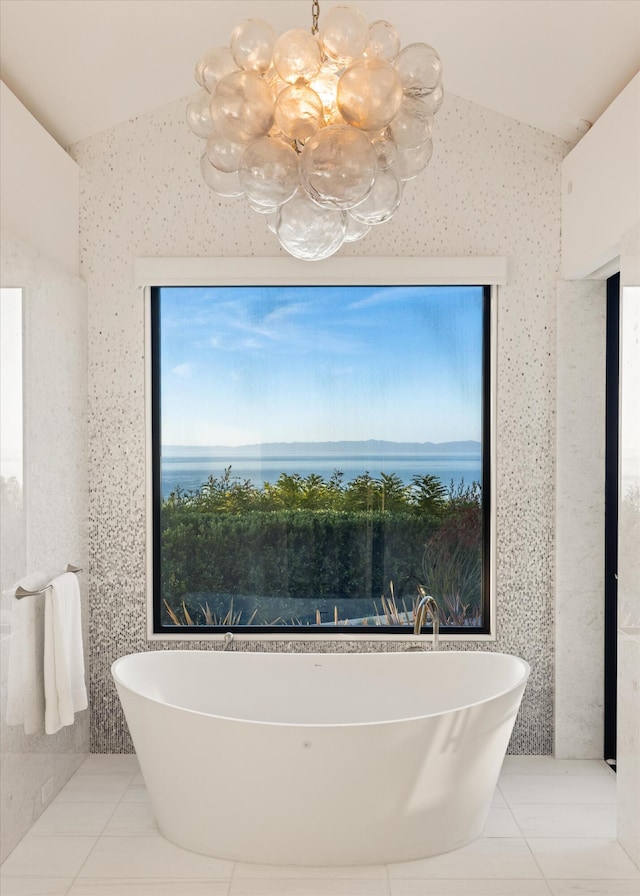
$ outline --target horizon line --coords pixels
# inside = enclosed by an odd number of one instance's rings
[[[323,440],[317,439],[306,441],[295,440],[291,441],[282,440],[263,442],[228,444],[195,443],[191,442],[187,443],[162,443],[161,448],[255,448],[276,445],[286,445],[290,446],[305,445],[324,445],[367,444],[376,443],[390,445],[424,445],[436,446],[450,444],[467,444],[472,443],[481,447],[482,441],[470,438],[464,439],[446,439],[438,442],[409,440],[398,441],[379,438],[370,438],[368,439],[355,439]]]

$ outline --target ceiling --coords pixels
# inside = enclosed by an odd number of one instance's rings
[[[198,88],[193,77],[194,62],[211,46],[228,45],[231,29],[244,18],[264,18],[280,33],[292,27],[311,28],[311,0],[33,0],[0,0],[0,77],[48,131],[64,147],[194,92]],[[383,18],[392,22],[400,34],[402,45],[420,40],[435,46],[443,60],[445,90],[574,143],[583,134],[582,119],[594,123],[640,68],[640,0],[352,0],[369,21]],[[321,0],[320,21],[324,10],[336,4]]]

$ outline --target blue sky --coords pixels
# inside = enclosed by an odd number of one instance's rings
[[[162,443],[176,445],[234,445],[281,441],[321,441],[375,439],[435,442],[481,438],[481,365],[482,289],[474,287],[304,287],[243,287],[163,288],[161,292],[161,349]]]

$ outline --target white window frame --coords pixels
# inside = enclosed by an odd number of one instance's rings
[[[280,257],[222,258],[136,258],[134,271],[135,283],[144,297],[145,323],[146,507],[147,641],[222,641],[224,634],[204,634],[154,633],[153,628],[153,537],[151,414],[151,334],[150,287],[195,286],[351,285],[491,286],[490,339],[491,350],[490,363],[490,562],[489,576],[490,606],[489,633],[456,635],[441,634],[441,641],[496,641],[495,572],[496,568],[496,446],[497,342],[497,312],[499,287],[507,283],[507,259],[503,257],[465,257],[428,258],[376,257],[333,258],[315,263]],[[403,642],[415,640],[414,634],[397,634],[337,633],[268,633],[233,634],[236,641],[372,641]]]

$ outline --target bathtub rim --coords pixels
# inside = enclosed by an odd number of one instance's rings
[[[121,687],[138,698],[195,716],[200,716],[222,722],[251,725],[274,726],[278,728],[303,729],[361,728],[417,722],[467,710],[500,699],[522,687],[523,694],[531,672],[531,666],[527,661],[516,655],[494,651],[470,651],[454,650],[440,651],[438,655],[464,654],[506,657],[520,664],[520,676],[514,684],[478,701],[458,705],[436,712],[398,718],[359,722],[288,722],[240,718],[193,709],[143,694],[124,682],[117,672],[117,667],[128,659],[149,654],[214,655],[221,654],[221,651],[177,649],[179,650],[157,650],[139,651],[127,654],[114,660],[110,667],[112,677],[117,687]],[[373,652],[360,652],[352,654],[334,654],[307,652],[300,654],[285,654],[273,651],[233,651],[228,656],[245,653],[251,656],[273,657],[275,655],[290,656],[319,657],[325,658],[332,655],[344,655],[352,657],[373,655]],[[409,651],[392,651],[391,655],[409,653]],[[433,651],[423,651],[428,655]]]

